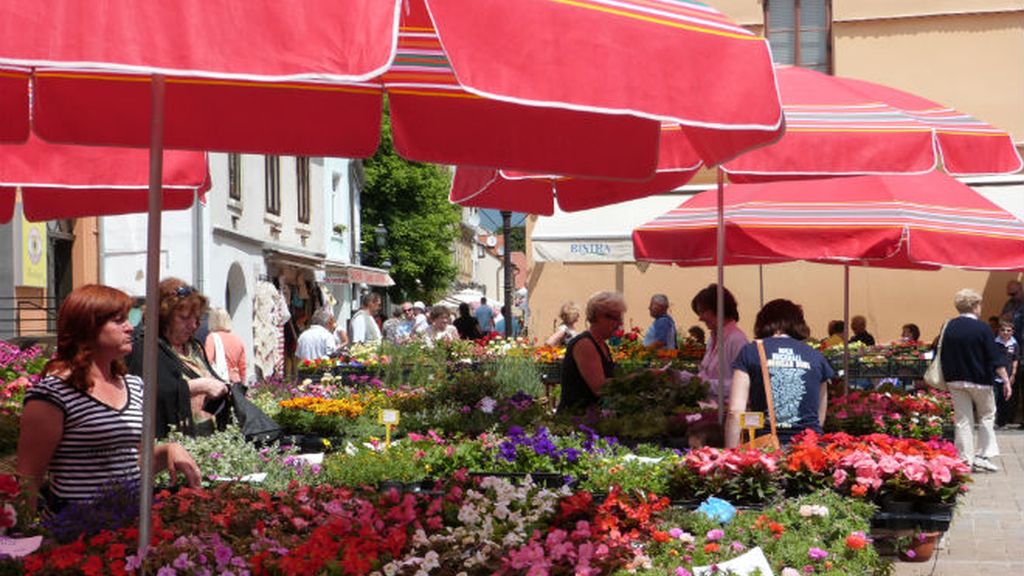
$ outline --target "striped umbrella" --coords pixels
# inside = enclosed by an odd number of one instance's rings
[[[808,69],[785,66],[776,69],[787,125],[787,133],[776,143],[751,151],[722,165],[731,182],[743,182],[872,174],[923,173],[940,168],[954,175],[1004,174],[1018,172],[1023,165],[1010,134],[969,115],[907,92],[866,81],[827,75]]]
[[[729,248],[725,264],[761,264],[803,260],[835,264],[914,269],[954,267],[984,270],[1024,270],[1024,223],[962,183],[944,173],[934,171],[921,175],[875,176],[728,185],[724,190],[725,232]],[[696,195],[678,207],[633,231],[634,252],[638,260],[693,266],[714,265],[718,214],[716,193],[710,191]]]
[[[311,0],[303,3],[189,0],[138,3],[133,0],[53,1],[7,0],[0,7],[0,140],[23,141],[28,134],[28,83],[33,83],[32,129],[50,141],[144,147],[149,145],[152,74],[166,76],[163,138],[165,147],[316,156],[366,157],[378,148],[383,95],[388,94],[395,150],[412,160],[628,179],[648,179],[657,166],[659,125],[664,121],[679,124],[704,162],[716,163],[773,140],[782,132],[782,117],[767,43],[710,8],[687,0],[488,0],[467,9],[464,0]]]
[[[0,144],[0,224],[10,221],[14,213],[15,199],[20,188],[23,213],[26,220],[35,221],[147,212],[149,159],[147,150],[51,144],[32,136],[23,144]],[[201,196],[211,187],[206,157],[203,152],[183,151],[167,151],[164,160],[162,190],[162,210],[182,210],[191,206],[197,193]]]
[[[585,178],[461,166],[455,170],[449,197],[450,201],[461,205],[546,215],[553,215],[556,198],[561,211],[576,211],[623,202],[674,189],[687,183],[703,164],[678,124],[662,124],[657,174],[649,178],[637,181]]]

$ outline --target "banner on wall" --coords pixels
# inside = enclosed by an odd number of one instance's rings
[[[47,284],[47,231],[45,222],[28,222],[23,216],[21,226],[22,235],[21,272],[21,286],[45,288]]]

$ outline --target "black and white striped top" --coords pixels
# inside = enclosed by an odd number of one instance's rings
[[[79,501],[92,499],[115,482],[128,482],[137,485],[140,479],[138,459],[143,417],[143,381],[136,376],[126,374],[127,402],[122,409],[117,410],[72,387],[56,376],[48,376],[26,392],[25,403],[37,400],[49,402],[64,412],[64,426],[63,435],[49,464],[50,488],[54,495],[64,500]]]

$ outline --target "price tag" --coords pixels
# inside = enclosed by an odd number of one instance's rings
[[[744,428],[751,429],[749,428],[758,429],[763,428],[764,424],[764,414],[760,412],[744,412],[741,416],[741,427]]]
[[[380,411],[378,420],[380,424],[391,426],[397,426],[400,421],[400,413],[398,410],[388,409],[381,409]]]

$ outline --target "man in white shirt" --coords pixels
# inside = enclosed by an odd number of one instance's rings
[[[327,357],[336,350],[337,341],[333,333],[334,317],[329,308],[320,308],[313,313],[310,326],[297,338],[296,356],[300,360],[314,360]]]
[[[381,332],[375,317],[381,306],[381,296],[377,293],[370,292],[363,295],[360,301],[361,307],[353,316],[350,321],[350,340],[351,344],[362,343],[379,343],[381,339]]]
[[[421,301],[416,301],[413,305],[415,317],[413,332],[415,336],[421,336],[426,333],[429,324],[425,312],[426,308],[424,303]]]

